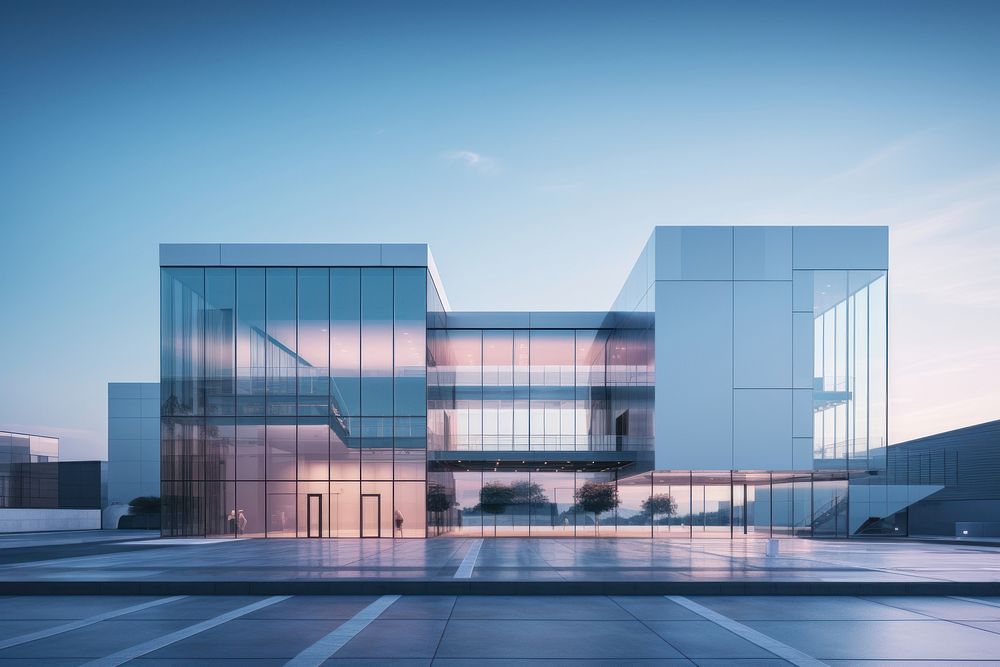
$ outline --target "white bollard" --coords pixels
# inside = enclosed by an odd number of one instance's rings
[[[766,546],[766,551],[765,553],[766,557],[777,557],[779,554],[779,540],[775,539],[768,539]]]

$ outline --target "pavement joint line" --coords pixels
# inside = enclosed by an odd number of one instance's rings
[[[1000,603],[997,602],[970,597],[956,596],[949,596],[953,599],[972,603],[990,606],[1000,608]]]
[[[0,650],[18,646],[33,641],[68,632],[114,618],[180,600],[186,598],[186,595],[178,595],[159,599],[91,616],[30,633],[0,640]]]
[[[799,667],[823,667],[825,663],[794,648],[711,609],[682,596],[673,596],[667,595],[667,599],[697,614],[721,627]]]
[[[104,657],[85,663],[86,667],[116,667],[137,658],[230,621],[263,608],[285,600],[291,597],[287,595],[273,596],[239,608],[184,628],[121,650]]]
[[[473,542],[456,572],[453,578],[460,579],[470,579],[477,561],[484,541],[481,537]]]
[[[331,657],[379,616],[390,606],[402,596],[399,595],[384,595],[379,598],[360,611],[344,623],[302,651],[286,663],[286,667],[318,667]]]

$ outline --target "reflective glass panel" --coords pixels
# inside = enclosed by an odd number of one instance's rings
[[[266,524],[265,499],[265,482],[236,482],[236,513],[235,520],[237,537],[264,537]]]
[[[265,480],[265,428],[258,418],[250,418],[245,417],[237,419],[236,430],[236,480],[261,481]]]
[[[362,414],[370,416],[392,416],[393,409],[393,270],[388,268],[364,268],[362,272],[361,308],[362,316],[361,359],[361,402]]]
[[[267,346],[265,315],[265,273],[263,268],[236,268],[237,294],[236,348],[237,414],[244,416],[264,416],[266,376],[265,351]]]
[[[288,268],[266,268],[266,316],[267,410],[267,415],[294,416],[296,409],[296,371],[298,363],[296,332],[296,270]]]
[[[298,373],[298,415],[326,416],[329,410],[330,376],[329,360],[330,346],[330,318],[329,273],[327,269],[311,268],[299,268],[298,273],[298,320],[297,335]]]
[[[393,414],[400,416],[423,416],[426,412],[426,302],[426,270],[422,268],[395,268],[394,273],[394,401]]]
[[[163,268],[161,275],[161,415],[191,416],[204,414],[204,268]]]
[[[361,422],[361,443],[362,447],[361,462],[361,479],[380,480],[392,480],[393,468],[393,419],[388,417],[362,417]]]
[[[205,355],[206,415],[235,415],[235,291],[236,287],[235,270],[231,268],[206,268],[205,273]]]
[[[267,482],[267,537],[286,538],[295,538],[297,531],[297,515],[296,486],[295,482]]]
[[[205,435],[206,439],[205,472],[206,479],[215,480],[227,480],[231,481],[236,479],[236,427],[231,418],[209,418],[206,420]]]
[[[296,426],[294,418],[271,418],[266,425],[266,480],[296,480]]]
[[[330,272],[330,317],[331,321],[330,354],[331,365],[330,410],[332,416],[345,418],[359,416],[361,412],[360,370],[361,366],[361,333],[360,328],[361,306],[361,282],[359,269],[333,268]]]
[[[331,416],[329,423],[330,435],[330,478],[342,480],[360,480],[361,442],[361,418],[356,417],[348,418]]]
[[[392,533],[393,537],[401,537],[422,538],[426,536],[426,488],[423,482],[398,482],[394,484],[393,498],[394,502]]]
[[[236,485],[232,482],[212,481],[207,481],[205,485],[205,491],[206,535],[210,537],[235,537],[237,526],[237,512],[235,494]]]
[[[327,480],[330,469],[330,446],[329,437],[330,431],[328,419],[321,417],[299,417],[297,431],[297,479],[302,480]]]

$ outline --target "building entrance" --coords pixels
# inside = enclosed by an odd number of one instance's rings
[[[369,537],[374,538],[381,537],[380,530],[381,500],[381,494],[361,494],[361,538]]]
[[[306,519],[307,531],[307,537],[312,538],[318,538],[322,537],[322,526],[323,522],[322,507],[322,494],[308,494],[306,507],[307,515]]]

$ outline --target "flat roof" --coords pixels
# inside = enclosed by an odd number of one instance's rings
[[[427,267],[446,311],[450,307],[441,279],[427,243],[160,243],[159,248],[159,267],[262,267],[275,266],[298,267],[372,267],[376,266],[409,267]]]

